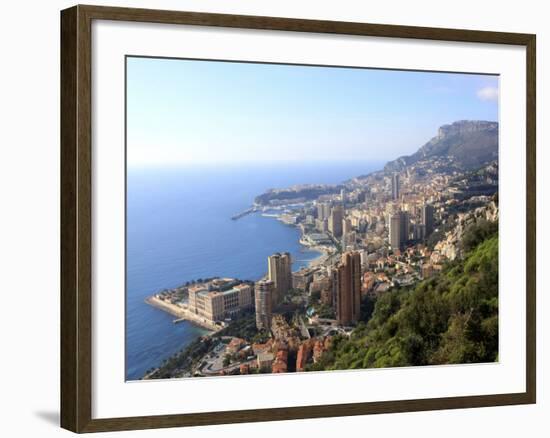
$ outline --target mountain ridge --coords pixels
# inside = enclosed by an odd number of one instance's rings
[[[398,172],[403,170],[408,166],[425,159],[445,156],[453,159],[455,165],[465,170],[471,170],[498,158],[498,122],[478,120],[460,120],[451,124],[441,125],[436,135],[411,155],[400,157],[387,163],[384,168],[384,172]]]

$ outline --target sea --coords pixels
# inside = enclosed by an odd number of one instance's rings
[[[126,380],[135,380],[143,377],[146,371],[161,364],[164,359],[183,349],[207,331],[188,322],[173,323],[174,317],[145,303],[145,298],[163,289],[176,287],[190,280],[219,276],[235,277],[245,280],[257,280],[267,273],[267,257],[275,252],[288,251],[292,254],[294,272],[320,256],[318,252],[309,250],[299,243],[300,233],[297,228],[283,224],[275,218],[253,213],[236,220],[230,218],[251,206],[255,197],[270,188],[283,188],[295,184],[318,183],[340,183],[355,176],[363,175],[382,168],[383,162],[350,162],[294,164],[208,165],[127,168],[126,277]]]

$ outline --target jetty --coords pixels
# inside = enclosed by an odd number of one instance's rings
[[[256,208],[255,207],[251,207],[231,217],[231,220],[237,220],[249,214],[256,212]]]

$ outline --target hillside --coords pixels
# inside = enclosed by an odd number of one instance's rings
[[[361,323],[352,333],[350,337],[336,337],[330,350],[324,353],[321,360],[310,366],[311,370],[390,367],[461,363],[495,362],[498,357],[498,227],[478,229],[472,226],[466,236],[469,251],[464,259],[449,264],[441,274],[420,283],[411,289],[394,289],[380,296],[376,302],[368,323]]]
[[[485,121],[459,121],[440,127],[437,135],[424,145],[415,153],[409,156],[403,156],[387,163],[384,169],[387,173],[401,171],[407,166],[428,158],[445,157],[453,159],[455,165],[465,170],[475,169],[489,162],[498,158],[498,123]]]
[[[344,186],[342,185],[303,185],[301,186],[294,186],[289,188],[277,189],[270,189],[262,194],[255,197],[253,204],[263,206],[270,205],[274,205],[282,203],[296,203],[314,200],[323,195],[327,195],[339,193]]]

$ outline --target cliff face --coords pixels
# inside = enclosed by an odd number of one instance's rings
[[[438,134],[436,138],[440,140],[456,135],[476,133],[477,132],[498,129],[498,122],[478,121],[465,121],[458,121],[451,124],[441,126],[438,130]]]
[[[437,135],[420,148],[417,152],[409,156],[404,156],[387,163],[384,170],[388,172],[396,172],[401,171],[407,166],[431,157],[447,157],[453,160],[456,165],[466,170],[473,169],[498,158],[498,123],[485,121],[458,121],[448,125],[444,125],[439,128]]]
[[[444,238],[436,244],[434,249],[442,254],[451,260],[464,256],[462,244],[463,238],[466,231],[470,226],[478,224],[483,221],[494,222],[498,221],[499,215],[499,208],[494,200],[484,206],[476,209],[467,213],[458,213],[457,224],[450,232],[447,232]]]

